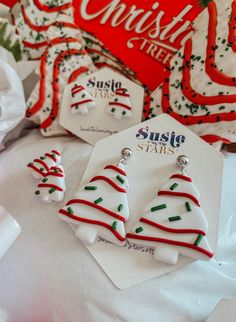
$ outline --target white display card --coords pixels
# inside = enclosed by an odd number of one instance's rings
[[[120,158],[120,151],[125,147],[131,148],[134,156],[127,162],[126,171],[129,183],[128,199],[130,210],[130,219],[126,224],[126,232],[130,231],[137,222],[149,202],[154,199],[161,184],[167,181],[169,177],[177,171],[176,158],[180,155],[186,155],[191,161],[186,171],[199,191],[201,208],[207,219],[209,229],[207,235],[207,239],[213,251],[216,249],[222,184],[223,155],[201,139],[195,134],[167,114],[163,114],[98,142],[95,147],[81,183],[81,187],[85,185],[106,165],[116,163]],[[161,264],[153,259],[153,248],[127,243],[124,248],[110,244],[99,238],[97,243],[87,247],[89,251],[118,288],[123,289],[175,270],[193,261],[185,257],[180,256],[176,265]],[[169,138],[165,143],[159,141],[163,133]]]
[[[141,122],[143,106],[144,92],[143,88],[116,72],[109,68],[105,67],[94,73],[84,77],[73,83],[67,86],[63,97],[63,101],[60,116],[60,125],[79,137],[91,144],[94,145],[100,140],[117,133],[132,126]],[[123,117],[119,120],[113,117],[114,116],[107,113],[106,109],[109,105],[109,103],[115,99],[115,91],[120,88],[126,88],[130,96],[131,112],[131,117]],[[88,114],[83,114],[79,112],[74,115],[71,111],[71,106],[76,100],[76,96],[72,102],[71,90],[75,84],[82,85],[87,92],[91,95],[96,106],[88,110]],[[129,111],[121,107],[116,108],[121,110],[128,115]],[[125,99],[122,96],[118,99]]]

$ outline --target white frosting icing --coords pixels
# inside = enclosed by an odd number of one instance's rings
[[[208,225],[204,214],[201,208],[191,199],[187,196],[161,195],[155,197],[153,201],[145,208],[144,215],[140,217],[163,227],[158,227],[142,221],[142,219],[136,224],[131,233],[141,237],[145,236],[186,243],[193,245],[199,234],[198,232],[183,233],[171,231],[166,231],[173,229],[186,229],[202,231],[207,235]],[[155,247],[154,259],[170,264],[175,264],[179,254],[185,256],[195,259],[209,259],[206,255],[196,250],[176,245],[171,245],[157,241],[138,239],[128,237],[129,240],[138,244],[151,247]],[[174,178],[169,180],[160,187],[159,191],[166,191],[174,193],[186,193],[194,197],[198,200],[200,196],[198,191],[192,182],[185,181],[182,179]],[[212,252],[205,236],[201,241],[199,247],[209,252]],[[166,208],[153,211],[150,209],[160,205],[166,205]],[[186,203],[187,201],[192,211],[187,211]],[[170,220],[179,215],[180,219],[172,221]],[[173,184],[177,184],[178,186],[172,190]],[[137,230],[140,226],[143,230],[138,232]]]
[[[122,96],[123,91],[125,95],[129,95],[128,91],[125,87],[124,90],[118,89],[116,90],[115,95],[111,101],[109,103],[105,110],[107,114],[112,115],[115,119],[120,120],[123,118],[130,118],[132,115],[132,106],[130,98],[130,96]],[[130,110],[124,107],[119,105],[120,104],[122,104],[130,108]]]
[[[21,0],[20,5],[24,7],[26,15],[32,24],[36,26],[49,26],[54,23],[58,16],[60,12],[48,12],[39,10],[32,0],[27,5],[25,1]],[[22,39],[30,43],[35,44],[47,41],[47,30],[39,31],[33,30],[26,22],[21,11],[16,18],[16,27]],[[39,58],[43,53],[46,47],[46,46],[41,47],[37,49],[31,48],[24,46],[24,53],[28,59],[32,59]],[[57,1],[57,3],[53,0],[51,4],[61,5],[69,2],[65,0],[60,1],[60,4]],[[66,10],[63,12],[72,17],[72,8],[70,8]],[[39,1],[43,4],[49,4]]]
[[[60,163],[61,163],[61,156],[59,151],[56,151],[60,154],[59,155],[54,153],[54,151],[49,152],[49,154],[53,154],[53,155],[56,160],[56,162],[51,158],[48,156],[44,155],[37,158],[34,160],[40,160],[47,165],[48,169],[49,169],[53,166],[55,166]],[[45,174],[47,173],[47,168],[41,163],[37,161],[34,161],[30,163],[27,165],[31,164],[39,170],[41,169],[41,172]],[[32,176],[36,179],[42,179],[44,176],[30,167],[28,168],[30,169]]]
[[[45,77],[45,99],[42,106],[39,111],[31,116],[31,119],[37,123],[42,123],[49,118],[52,108],[53,97],[57,94],[59,100],[58,111],[56,119],[45,129],[41,130],[42,134],[46,136],[68,134],[58,123],[63,94],[66,86],[72,73],[82,67],[86,67],[90,71],[95,71],[91,58],[85,53],[78,55],[73,55],[65,57],[62,61],[59,68],[60,69],[59,76],[57,81],[58,85],[57,92],[53,92],[52,84],[53,82],[53,74],[55,59],[64,52],[70,50],[82,50],[82,46],[79,39],[77,42],[56,44],[48,49]],[[55,24],[49,28],[48,32],[53,39],[58,38],[59,33],[65,37],[77,38],[74,36],[79,35],[78,29],[70,28],[62,28],[58,25]],[[40,86],[38,83],[27,102],[27,106],[29,109],[40,99]],[[58,21],[67,20],[69,19],[64,14],[58,17]]]
[[[82,114],[88,114],[88,111],[91,109],[96,107],[96,103],[93,101],[93,97],[82,87],[80,87],[81,89],[80,91],[76,91],[75,87],[76,89],[77,87],[75,82],[75,86],[72,88],[72,94],[71,92],[72,97],[70,107],[72,115],[73,114],[81,113]],[[74,87],[75,90],[73,90]]]
[[[95,200],[103,199],[97,205],[102,207],[118,215],[123,217],[126,222],[129,217],[129,210],[127,198],[127,193],[118,191],[109,183],[100,179],[88,183],[81,191],[77,192],[74,199],[83,199],[95,205]],[[112,227],[116,221],[116,232],[123,238],[125,238],[125,229],[123,221],[110,215],[109,215],[101,210],[82,203],[73,203],[73,204],[66,206],[62,209],[68,212],[69,206],[73,212],[73,215],[83,219],[88,219],[102,222]],[[65,221],[70,222],[83,227],[78,229],[76,236],[87,243],[93,243],[98,235],[118,245],[122,245],[124,243],[117,238],[112,231],[100,225],[85,223],[67,216],[59,213],[60,218]],[[104,176],[112,181],[117,186],[126,190],[128,189],[128,181],[127,177],[112,169],[104,169],[97,174],[97,176]],[[86,190],[86,187],[92,187],[96,186],[96,190]],[[124,164],[119,163],[118,167],[124,171]],[[121,183],[117,178],[118,175],[125,182]],[[118,209],[119,205],[122,205],[120,212]],[[87,227],[87,233],[86,234],[86,226]]]
[[[191,86],[196,92],[206,97],[218,96],[222,92],[223,96],[236,95],[236,91],[234,86],[223,85],[217,83],[212,80],[205,70],[205,66],[207,50],[209,15],[207,8],[197,19],[194,25],[196,31],[192,38],[192,58],[191,63],[192,67],[190,72],[191,78]],[[170,91],[170,106],[177,114],[193,116],[206,115],[209,110],[211,114],[229,113],[234,109],[234,104],[230,103],[219,103],[212,105],[197,106],[195,103],[195,108],[189,108],[193,107],[193,103],[184,96],[180,85],[182,80],[182,72],[184,49],[183,47],[171,62],[171,71],[169,87]],[[235,54],[232,49],[228,46],[229,21],[231,13],[232,0],[216,0],[215,3],[218,11],[216,41],[215,59],[218,70],[222,72],[229,77],[236,77],[235,70],[236,67]],[[200,135],[209,134],[214,134],[222,136],[230,140],[235,140],[235,135],[231,135],[236,131],[236,121],[223,122],[207,124],[207,128],[202,124],[197,124],[190,127]],[[151,115],[162,114],[161,104],[162,90],[162,85],[152,93],[151,108]]]
[[[59,177],[53,174],[55,171],[54,167],[53,169],[52,167],[49,171],[39,184],[38,186],[37,193],[39,190],[39,194],[36,193],[41,199],[44,202],[49,203],[52,201],[61,202],[64,198],[64,194],[66,190],[64,169],[62,165],[58,165],[57,164],[56,169],[60,170],[59,174],[63,174],[63,177]],[[62,191],[60,191],[56,189],[52,193],[53,186],[61,187]],[[52,187],[40,187],[40,184],[46,184],[50,186]]]

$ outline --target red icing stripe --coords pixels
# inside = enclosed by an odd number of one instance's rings
[[[109,102],[109,106],[119,106],[129,110],[131,110],[131,107],[125,104],[124,104],[117,102]]]
[[[93,100],[92,99],[88,99],[86,100],[85,100],[71,104],[71,108],[76,107],[74,106],[82,105],[86,103],[93,102]]]
[[[236,0],[233,0],[232,3],[231,10],[232,8],[231,14],[229,26],[229,30],[228,41],[232,46],[232,49],[235,53],[236,51]]]
[[[85,88],[81,88],[81,89],[71,91],[72,96],[75,96],[73,95],[77,94],[83,90]]]
[[[51,171],[53,172],[50,171],[53,170],[51,167],[48,173],[47,171],[46,177],[50,176],[61,177],[62,177],[63,179],[64,175],[65,174],[61,173]]]
[[[131,97],[129,96],[131,95],[122,93],[118,92],[115,92],[116,95],[126,97]]]
[[[26,117],[31,117],[31,116],[39,111],[42,105],[45,100],[45,89],[44,91],[46,84],[46,60],[48,52],[48,50],[46,50],[42,57],[40,65],[40,76],[41,74],[40,80],[39,91],[40,93],[38,101],[30,108],[26,111]]]
[[[125,240],[125,238],[120,235],[116,230],[113,230],[111,226],[103,222],[95,220],[89,219],[84,218],[76,216],[72,214],[71,214],[65,210],[60,208],[59,213],[64,215],[76,221],[85,222],[85,223],[97,225],[102,226],[111,231],[116,237],[116,238],[122,242],[126,241]]]
[[[78,29],[78,26],[73,23],[60,21],[57,21],[53,23],[52,26],[55,26],[61,28],[67,28],[74,29]]]
[[[130,95],[128,94],[126,89],[124,88],[120,88],[116,90],[115,93],[117,95],[126,97],[130,97]],[[125,93],[122,92],[125,91]]]
[[[81,67],[79,68],[72,72],[72,73],[69,78],[68,83],[72,83],[72,82],[76,81],[77,78],[81,75],[89,71],[90,70],[86,67]]]
[[[226,144],[232,143],[231,142],[231,141],[225,138],[223,138],[217,135],[213,135],[207,134],[209,135],[205,135],[201,136],[201,140],[202,139],[207,142],[211,144],[214,143],[221,141]]]
[[[35,114],[40,110],[44,103],[46,96],[46,75],[47,57],[49,53],[49,48],[44,52],[44,53],[41,59],[40,66],[40,73],[41,77],[40,78],[39,97],[38,101],[30,108],[27,111],[25,116],[30,117]],[[56,38],[51,41],[49,46],[51,48],[52,46],[64,43],[78,42],[79,41],[75,38],[67,37],[69,38]]]
[[[23,40],[22,42],[26,48],[27,47],[33,49],[38,49],[44,47],[46,47],[48,45],[48,41],[46,41],[35,43],[33,44],[27,41]]]
[[[52,47],[58,44],[65,43],[65,44],[70,43],[75,43],[73,42],[77,43],[78,41],[78,39],[77,38],[69,37],[64,38],[62,37],[57,37],[50,41],[49,46],[50,47]]]
[[[53,188],[59,191],[63,191],[63,189],[62,188],[58,186],[53,184],[41,183],[37,185],[39,186],[37,187],[42,188],[40,187],[45,188],[43,187],[48,188]]]
[[[102,180],[108,183],[109,184],[115,189],[120,192],[124,193],[127,191],[123,188],[122,188],[115,183],[110,179],[104,176],[96,176],[89,181],[92,182],[99,180]]]
[[[179,174],[175,174],[171,176],[170,179],[171,179],[175,178],[184,180],[190,182],[192,182],[192,179],[191,178],[184,175]]]
[[[23,5],[21,5],[21,10],[23,18],[25,22],[29,27],[31,29],[38,32],[43,31],[47,31],[50,25],[46,25],[42,26],[43,25],[38,26],[33,24],[27,15],[26,11]]]
[[[40,11],[44,11],[50,13],[62,11],[69,9],[72,5],[72,3],[71,2],[63,4],[64,5],[59,6],[55,5],[56,6],[51,6],[44,4],[41,3],[40,0],[33,0],[34,4]]]
[[[207,250],[193,244],[191,244],[184,242],[171,240],[162,238],[158,238],[154,237],[137,235],[129,233],[125,236],[128,238],[142,240],[151,241],[155,242],[168,244],[178,246],[189,248],[204,254],[205,255],[210,258],[212,258],[214,254],[208,251]]]
[[[45,128],[49,127],[56,118],[58,114],[58,111],[60,102],[58,94],[60,91],[59,83],[57,80],[59,79],[60,73],[60,65],[65,58],[72,55],[83,54],[86,52],[83,50],[74,49],[70,49],[65,51],[58,55],[54,62],[53,71],[53,77],[52,86],[53,90],[52,105],[52,109],[50,114],[46,120],[44,120],[40,126],[41,129],[45,129]]]
[[[61,156],[60,152],[56,150],[52,150],[51,152],[59,156]],[[59,169],[59,168],[58,167],[58,169]]]
[[[43,160],[39,159],[35,159],[34,162],[41,164],[47,171],[49,171],[49,167],[48,166]]]
[[[168,82],[164,82],[162,86],[162,101],[161,103],[163,112],[168,114],[170,115],[183,124],[188,125],[192,125],[202,123],[215,123],[218,121],[218,117],[219,117],[221,121],[230,121],[236,119],[236,112],[220,113],[213,114],[209,115],[204,115],[194,116],[190,115],[186,117],[185,115],[181,115],[173,111],[173,110],[170,104],[170,99],[169,84]],[[185,79],[185,87],[186,86],[190,85],[190,83],[186,83],[189,80]],[[201,105],[203,103],[199,102],[197,102]],[[168,76],[166,77],[169,77],[169,73],[167,74]],[[203,96],[201,96],[205,98],[207,97]]]
[[[205,236],[206,234],[203,230],[193,229],[182,229],[170,228],[154,222],[145,218],[141,217],[143,218],[140,218],[140,222],[142,222],[155,227],[161,230],[163,230],[171,233],[184,234],[200,234]]]
[[[186,42],[184,56],[183,64],[185,67],[184,69],[183,67],[182,85],[183,89],[183,93],[188,100],[195,104],[202,105],[213,105],[221,103],[235,103],[236,99],[236,95],[235,94],[229,95],[225,95],[205,96],[203,95],[198,93],[194,90],[193,89],[191,85],[191,65],[192,45],[192,41],[191,39]],[[214,78],[212,71],[211,74],[211,78],[214,82],[219,83],[224,85],[235,86],[236,84],[236,83],[232,84],[229,85],[225,80],[220,81],[219,78]],[[221,73],[215,67],[213,72],[217,73]],[[210,67],[206,65],[206,69],[209,75],[209,69]],[[216,113],[221,115],[221,119],[222,118],[222,114],[232,114],[230,113]]]
[[[33,170],[38,173],[42,176],[45,177],[46,174],[44,173],[39,169],[37,167],[33,165],[28,164],[27,166]]]
[[[45,156],[50,158],[51,159],[52,159],[56,164],[57,160],[52,154],[46,153],[45,152]]]
[[[214,1],[212,1],[208,6],[209,17],[208,34],[208,40],[206,58],[206,71],[207,73],[214,82],[224,85],[232,86],[236,86],[236,77],[230,77],[226,75],[222,72],[217,69],[216,61],[215,57],[216,55],[217,43],[216,45],[217,31],[217,15],[218,17],[217,7]]]
[[[101,211],[106,214],[115,218],[125,223],[126,219],[120,215],[116,214],[116,213],[105,208],[99,205],[94,203],[87,200],[81,199],[72,199],[65,205],[69,206],[69,205],[78,203],[86,205]]]
[[[85,89],[84,88],[83,86],[74,86],[71,91],[73,95],[75,92],[77,93]]]
[[[108,165],[103,169],[110,169],[114,170],[119,173],[125,176],[127,176],[125,171],[121,169],[117,166],[113,165]]]
[[[190,199],[199,207],[200,207],[200,205],[198,201],[193,195],[186,193],[182,192],[168,191],[160,191],[156,194],[159,196],[163,195],[166,196],[173,196],[184,197]]]

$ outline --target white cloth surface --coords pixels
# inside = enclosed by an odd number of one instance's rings
[[[236,297],[236,205],[235,198],[236,166],[236,155],[227,155],[225,162],[219,239],[217,253],[214,262],[196,262],[170,274],[146,282],[140,285],[121,291],[116,288],[81,243],[74,235],[71,229],[57,217],[57,211],[73,194],[80,181],[92,150],[91,146],[75,138],[42,138],[38,132],[34,130],[10,146],[0,154],[0,203],[10,211],[22,227],[22,234],[10,249],[0,261],[0,322],[108,322],[112,321],[133,322],[200,322],[204,321],[221,298]],[[67,193],[63,203],[44,204],[34,196],[36,183],[25,165],[34,158],[46,152],[52,148],[61,149],[66,176]]]
[[[14,59],[12,55],[7,51],[3,48],[0,47],[0,151],[2,148],[1,143],[8,132],[9,132],[13,129],[24,119],[26,107],[25,102],[24,91],[23,86],[18,74],[14,68]]]

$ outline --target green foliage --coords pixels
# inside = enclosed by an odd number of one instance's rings
[[[22,55],[20,42],[19,39],[16,39],[15,42],[12,42],[12,36],[9,34],[7,37],[7,31],[8,23],[6,22],[2,23],[0,23],[0,45],[9,51],[13,54],[16,61],[18,61],[22,59]]]

